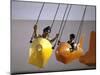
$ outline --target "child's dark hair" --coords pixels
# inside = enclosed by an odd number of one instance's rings
[[[75,34],[70,34],[70,37],[74,39],[75,38]]]
[[[46,32],[50,33],[51,32],[51,28],[52,27],[48,26],[42,30],[44,31],[42,32]]]

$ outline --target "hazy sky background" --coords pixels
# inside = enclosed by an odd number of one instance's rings
[[[42,5],[42,3],[27,2],[23,2],[13,1],[12,4],[12,19],[19,19],[32,20],[36,20],[39,14],[40,9]],[[57,4],[46,3],[44,6],[43,10],[40,17],[40,20],[52,20],[55,14],[57,6]],[[84,6],[76,5],[72,5],[72,6],[69,16],[68,20],[81,20],[82,15],[84,10]],[[92,6],[88,6],[87,9],[85,17],[85,20],[95,20],[95,7],[94,6],[90,7]],[[66,6],[66,4],[61,4],[57,15],[56,20],[61,20],[65,10]]]

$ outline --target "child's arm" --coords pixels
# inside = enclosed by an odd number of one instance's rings
[[[59,34],[55,34],[57,35],[52,39],[51,38],[50,42],[53,42],[58,38]]]
[[[37,38],[38,37],[37,32],[37,25],[35,25],[34,28],[34,33],[33,31],[34,35],[34,38]]]
[[[35,25],[33,29],[34,29],[30,42],[31,44],[32,42],[33,38],[37,38],[38,37],[37,32],[37,25]]]

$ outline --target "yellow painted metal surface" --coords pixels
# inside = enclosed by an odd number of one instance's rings
[[[37,67],[42,68],[47,64],[50,57],[52,53],[52,46],[50,42],[46,39],[42,38],[39,38],[35,39],[32,43],[30,48],[29,49],[29,64],[31,64],[37,66]]]

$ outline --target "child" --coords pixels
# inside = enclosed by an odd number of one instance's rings
[[[68,41],[66,42],[71,45],[70,51],[72,52],[77,49],[77,47],[74,41],[75,37],[75,34],[70,34],[70,37]],[[58,46],[60,43],[60,39],[58,42]]]
[[[53,42],[56,40],[56,37],[57,39],[59,34],[55,34],[57,35],[52,39],[51,40],[49,39],[49,35],[51,31],[51,27],[49,26],[47,26],[47,27],[43,29],[43,34],[42,35],[38,34],[37,33],[37,25],[34,26],[34,31],[30,41],[31,44],[34,36],[34,38],[39,38],[41,37],[44,38],[48,40],[52,43]]]
[[[77,47],[76,46],[75,41],[74,43],[75,39],[74,41],[75,37],[75,34],[70,34],[70,39],[66,42],[68,43],[72,46],[71,47],[70,49],[72,53],[74,50],[76,50]]]

